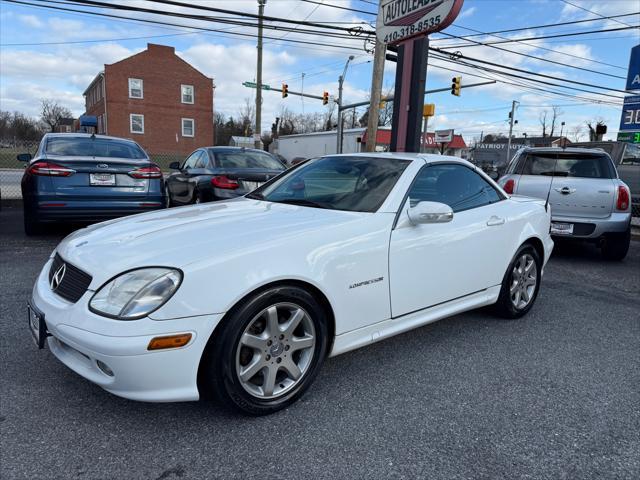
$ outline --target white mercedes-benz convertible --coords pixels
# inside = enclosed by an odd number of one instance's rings
[[[485,174],[466,161],[452,157],[412,154],[360,154],[327,156],[299,164],[245,196],[233,200],[158,211],[102,223],[74,232],[60,243],[38,277],[28,308],[30,329],[40,349],[46,344],[57,358],[74,371],[116,395],[143,401],[186,401],[212,395],[250,414],[265,414],[284,408],[301,396],[314,380],[325,359],[470,309],[495,304],[496,312],[506,318],[519,318],[532,308],[540,287],[543,268],[551,253],[550,214],[541,200],[509,196]]]

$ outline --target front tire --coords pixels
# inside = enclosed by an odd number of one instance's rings
[[[283,409],[295,402],[313,382],[326,355],[328,343],[328,335],[326,313],[314,296],[300,287],[283,285],[273,287],[258,293],[243,301],[228,314],[209,341],[200,370],[199,385],[205,396],[213,396],[225,404],[252,415],[266,415]]]
[[[608,260],[620,261],[626,257],[630,246],[631,232],[630,226],[627,231],[622,233],[615,233],[607,234],[604,240],[604,242],[601,248],[602,257]]]
[[[542,262],[538,253],[530,244],[524,244],[517,251],[504,276],[499,297],[494,309],[499,316],[509,319],[519,318],[526,314],[532,307],[537,297],[541,281]]]

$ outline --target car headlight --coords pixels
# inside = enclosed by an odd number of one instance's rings
[[[176,269],[161,267],[152,267],[150,268],[141,268],[123,273],[112,279],[100,288],[94,295],[89,303],[90,310],[100,315],[123,320],[133,320],[141,318],[156,310],[169,300],[179,287],[182,280],[182,272]]]

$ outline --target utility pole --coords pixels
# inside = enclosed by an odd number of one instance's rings
[[[350,61],[354,59],[353,55],[349,56],[344,68],[342,75],[339,77],[338,104],[338,113],[337,136],[337,152],[338,154],[342,153],[343,139],[343,130],[342,103],[343,85],[347,70]]]
[[[507,154],[506,158],[508,163],[511,159],[510,151],[512,134],[514,122],[515,112],[516,107],[519,102],[515,101],[512,101],[512,108],[510,114],[510,124],[508,140],[507,149]]]
[[[368,113],[368,121],[366,135],[367,141],[365,146],[367,152],[374,152],[376,147],[377,131],[379,120],[379,112],[381,100],[381,92],[382,88],[386,49],[386,45],[376,40],[374,56],[373,71],[370,99],[370,103]]]
[[[261,122],[262,87],[262,64],[263,36],[263,21],[264,7],[267,1],[268,0],[258,0],[259,9],[258,30],[257,55],[257,65],[256,82],[257,86],[256,91],[255,121],[254,142],[254,147],[260,150]]]

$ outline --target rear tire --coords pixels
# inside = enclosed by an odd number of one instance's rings
[[[23,213],[24,231],[27,236],[34,236],[42,233],[43,227],[41,223],[36,219],[35,219],[33,214],[25,210]]]
[[[625,258],[629,250],[631,235],[631,231],[630,227],[627,231],[622,233],[611,233],[606,235],[601,250],[602,257],[608,260],[619,261]]]
[[[537,297],[541,281],[542,262],[539,255],[532,245],[525,243],[518,249],[505,274],[498,300],[494,306],[494,310],[497,315],[507,319],[514,319],[522,317],[531,309]]]
[[[233,308],[216,330],[210,339],[201,363],[199,373],[199,387],[204,396],[216,398],[224,404],[251,415],[267,415],[287,407],[297,400],[313,382],[326,355],[328,344],[328,331],[325,311],[312,294],[297,286],[279,285],[253,295]]]

